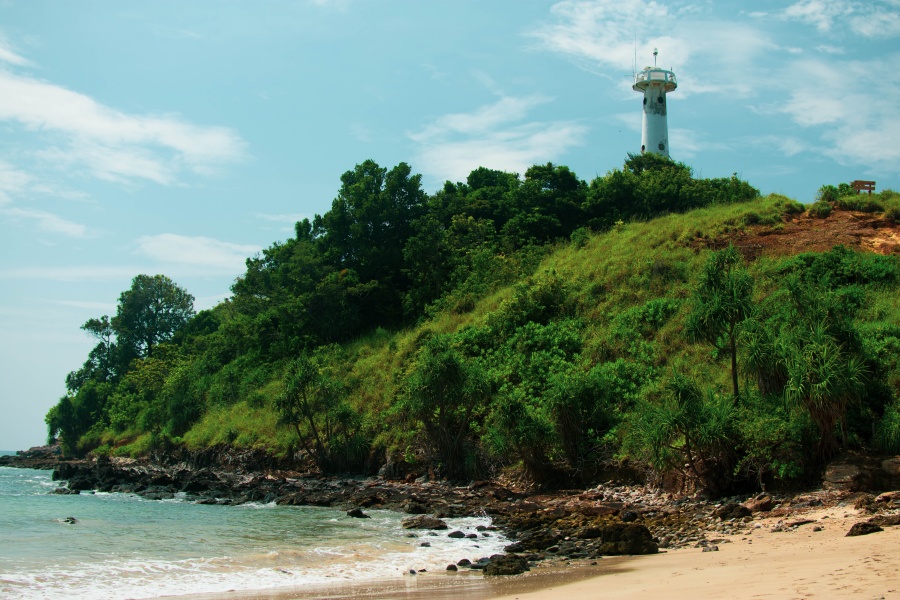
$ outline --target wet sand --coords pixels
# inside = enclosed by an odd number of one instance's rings
[[[703,552],[701,548],[686,548],[651,556],[605,558],[594,564],[542,566],[523,576],[485,579],[479,572],[427,573],[379,582],[186,597],[192,600],[284,600],[317,598],[338,599],[364,598],[373,599],[401,598],[411,600],[564,600],[665,598],[669,600],[694,600],[700,598],[827,598],[900,599],[900,526],[866,536],[844,537],[852,525],[870,518],[852,508],[836,506],[791,517],[755,519],[753,533],[722,537],[729,541],[717,543],[719,551]],[[802,519],[814,521],[786,531],[773,531],[778,525]]]

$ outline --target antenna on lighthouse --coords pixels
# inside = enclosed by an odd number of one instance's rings
[[[633,82],[636,76],[636,57],[637,49],[636,51],[637,43],[637,39],[636,32],[635,30],[634,39],[634,55],[632,69],[632,78]]]
[[[654,48],[653,52],[654,60],[654,67],[658,66],[657,65],[658,48]]]

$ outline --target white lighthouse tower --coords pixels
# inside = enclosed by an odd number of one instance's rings
[[[667,104],[666,93],[676,90],[677,84],[673,71],[656,68],[656,58],[658,54],[658,50],[654,48],[654,67],[646,67],[640,72],[635,74],[634,90],[643,93],[643,108],[641,153],[652,152],[669,157],[669,146],[667,122]]]

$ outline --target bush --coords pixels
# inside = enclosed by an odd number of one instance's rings
[[[808,448],[814,445],[816,434],[815,426],[806,412],[787,409],[783,399],[777,396],[762,397],[748,397],[738,410],[736,430],[740,433],[741,458],[735,469],[736,475],[754,480],[761,488],[767,480],[786,481],[805,475],[810,462]]]
[[[854,194],[854,191],[851,185],[846,183],[841,183],[837,186],[831,185],[824,185],[817,191],[816,198],[817,201],[834,202],[842,197]]]
[[[875,435],[873,440],[876,448],[880,451],[887,454],[900,454],[900,403],[896,401],[887,407],[882,417],[876,426]]]
[[[784,203],[782,210],[782,214],[789,215],[798,214],[802,214],[806,210],[805,206],[801,203],[796,201],[791,200]]]
[[[847,211],[855,211],[868,213],[883,212],[885,207],[867,194],[865,195],[852,195],[842,197],[835,202],[835,208]]]
[[[811,205],[808,210],[809,215],[814,218],[826,218],[832,213],[832,206],[828,201],[820,200]]]

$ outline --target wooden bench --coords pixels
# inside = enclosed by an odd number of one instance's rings
[[[856,180],[851,183],[852,188],[859,194],[863,191],[867,191],[870,196],[875,189],[875,181]]]

